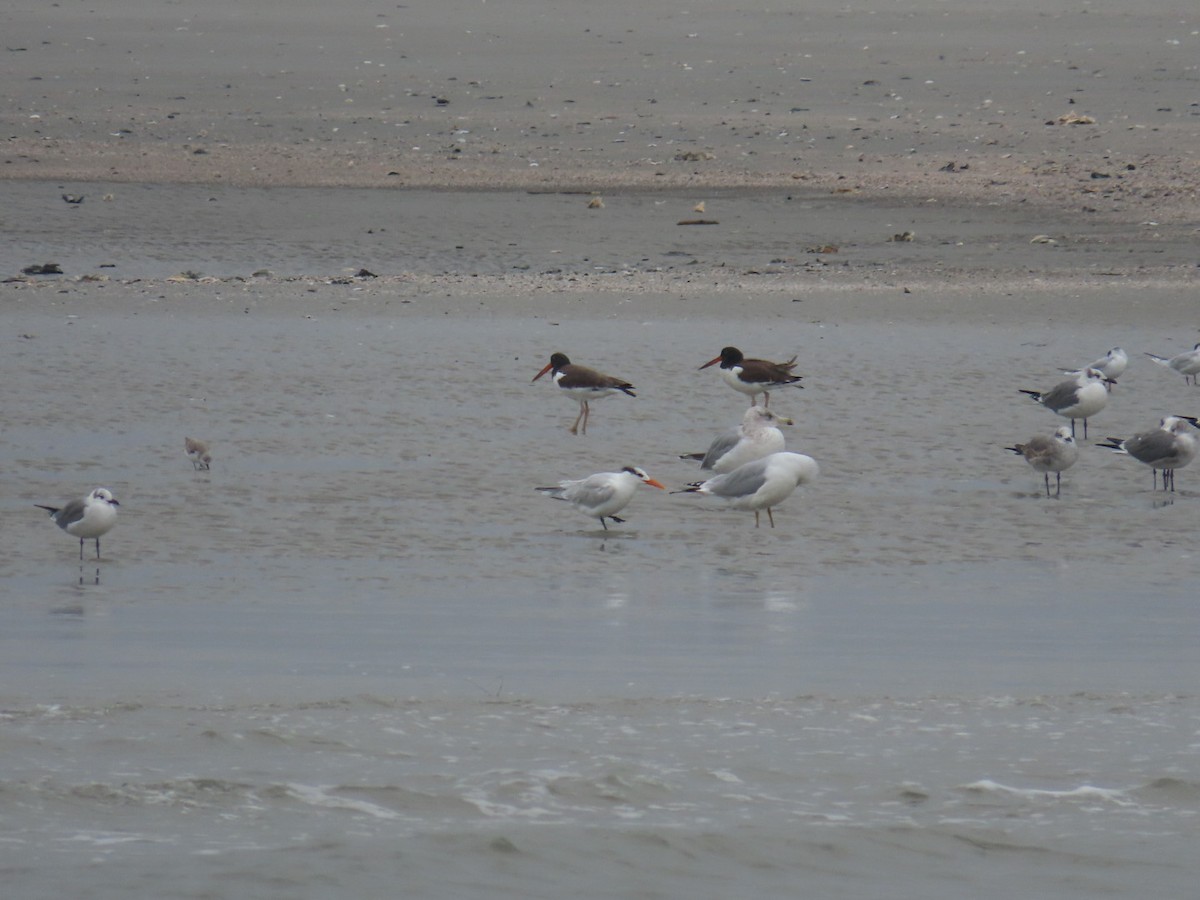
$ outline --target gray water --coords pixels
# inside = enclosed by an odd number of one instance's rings
[[[787,297],[758,297],[728,314],[679,315],[677,300],[615,293],[587,314],[507,315],[503,297],[438,299],[392,288],[276,285],[70,285],[67,292],[6,288],[5,425],[0,437],[6,552],[0,562],[0,875],[11,897],[793,897],[1182,897],[1195,889],[1200,800],[1195,531],[1198,473],[1180,469],[1176,495],[1155,494],[1145,468],[1086,443],[1057,500],[1006,446],[1059,424],[1017,391],[1053,385],[1057,366],[1083,363],[1117,343],[1141,351],[1183,342],[1155,320],[1116,333],[1087,319],[1068,331],[1027,324],[815,321]],[[771,408],[797,417],[788,445],[818,458],[823,476],[776,508],[774,531],[706,499],[643,489],[610,533],[532,488],[634,463],[674,488],[696,478],[695,465],[677,459],[739,420],[746,402],[700,365],[727,343],[779,358],[801,351],[805,390],[775,393]],[[1196,413],[1197,390],[1139,358],[1091,425],[1093,437],[1151,428],[1162,413]],[[555,349],[634,381],[640,394],[597,402],[586,438],[566,433],[576,408],[534,375]],[[99,486],[111,487],[123,506],[96,562],[35,509]],[[194,473],[181,448],[185,433],[213,442],[213,470]]]

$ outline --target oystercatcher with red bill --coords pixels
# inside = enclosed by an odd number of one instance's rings
[[[560,352],[554,352],[548,364],[531,380],[536,381],[548,372],[552,373],[553,380],[566,394],[579,403],[579,414],[569,430],[573,434],[579,434],[582,421],[582,433],[585,434],[590,413],[589,402],[619,391],[632,397],[636,396],[633,385],[623,380],[571,362],[567,356]]]
[[[777,387],[789,386],[804,387],[798,383],[803,376],[792,374],[796,364],[796,357],[781,363],[772,362],[760,359],[747,359],[739,349],[729,346],[722,348],[719,356],[702,365],[701,369],[720,363],[721,375],[729,386],[739,392],[750,396],[752,407],[756,402],[756,396],[764,394],[764,406],[769,406],[770,390]]]

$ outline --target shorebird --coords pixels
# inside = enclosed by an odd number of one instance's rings
[[[1064,370],[1062,374],[1073,375],[1078,375],[1088,368],[1095,369],[1114,382],[1125,372],[1128,366],[1128,354],[1120,347],[1114,347],[1103,356],[1097,359],[1084,368],[1075,370]]]
[[[723,498],[732,508],[753,510],[755,514],[755,526],[759,527],[760,510],[766,509],[771,527],[774,528],[772,508],[787,498],[801,484],[809,483],[817,477],[819,470],[818,464],[810,456],[789,452],[777,452],[763,458],[743,464],[729,473],[717,475],[703,482],[690,483],[685,489],[673,493],[697,493]]]
[[[1157,363],[1180,373],[1185,377],[1185,384],[1190,379],[1194,385],[1197,381],[1197,376],[1200,372],[1200,343],[1197,343],[1192,350],[1183,352],[1172,357],[1167,358],[1150,353],[1145,354]]]
[[[1197,441],[1190,429],[1200,427],[1200,419],[1188,416],[1167,416],[1161,420],[1158,429],[1139,433],[1128,439],[1110,437],[1098,446],[1129,456],[1151,467],[1152,471],[1152,484],[1157,490],[1157,470],[1162,470],[1162,490],[1174,491],[1174,471],[1190,463],[1197,453]]]
[[[560,352],[554,352],[548,364],[531,380],[536,381],[548,372],[552,372],[552,378],[558,386],[579,403],[579,415],[569,430],[573,435],[578,433],[582,420],[582,433],[585,434],[590,411],[589,402],[619,391],[634,398],[634,386],[623,380],[580,365],[572,364],[567,356]]]
[[[769,406],[769,391],[774,388],[791,385],[802,387],[799,382],[803,376],[791,374],[797,362],[795,356],[782,364],[758,359],[746,359],[741,351],[734,347],[728,346],[722,349],[720,355],[701,366],[700,370],[720,362],[721,374],[726,383],[736,391],[751,396],[751,405],[755,405],[757,394],[764,394],[764,406]]]
[[[1071,420],[1072,436],[1075,432],[1075,419],[1082,419],[1086,439],[1088,418],[1099,412],[1106,406],[1111,381],[1098,370],[1089,367],[1082,370],[1075,378],[1060,383],[1045,393],[1021,388],[1020,392],[1028,395],[1036,402],[1059,415]]]
[[[80,559],[83,560],[84,544],[86,539],[95,538],[96,558],[100,559],[100,537],[108,532],[116,523],[118,502],[107,488],[99,487],[83,498],[71,500],[60,508],[36,504],[37,507],[48,511],[52,519],[67,533],[80,539]]]
[[[193,463],[194,470],[206,470],[210,469],[212,458],[209,448],[206,442],[188,437],[185,437],[185,450],[188,457]]]
[[[535,489],[545,493],[556,499],[566,501],[584,515],[599,519],[604,530],[608,530],[606,517],[619,524],[626,521],[616,515],[629,504],[639,484],[661,489],[665,489],[664,485],[652,478],[641,467],[627,466],[616,472],[607,472],[594,474],[584,479],[561,481],[557,487],[540,487]]]
[[[705,453],[682,454],[680,458],[701,460],[701,469],[718,474],[724,474],[743,464],[783,450],[785,446],[785,438],[778,426],[795,424],[792,419],[775,414],[765,407],[751,406],[744,415],[741,423],[738,427],[716,438]]]
[[[1025,443],[1019,443],[1006,449],[1022,456],[1033,469],[1044,474],[1046,496],[1050,497],[1049,476],[1051,472],[1056,473],[1056,497],[1061,495],[1061,472],[1075,464],[1078,457],[1078,449],[1070,428],[1064,425],[1057,428],[1053,435],[1049,437],[1039,435],[1031,438]]]

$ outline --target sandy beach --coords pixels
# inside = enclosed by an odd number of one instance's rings
[[[1175,900],[1195,885],[1198,804],[1194,521],[1200,464],[1180,468],[1176,493],[1153,490],[1149,468],[1094,444],[1156,427],[1161,415],[1200,415],[1200,390],[1147,358],[1195,345],[1200,226],[1200,15],[1168,2],[820,3],[770,10],[703,1],[678,7],[484,0],[382,6],[357,0],[281,11],[267,3],[70,2],[0,11],[0,308],[5,316],[3,466],[5,628],[0,630],[0,870],[23,900],[57,897],[323,897],[555,898],[789,896],[976,898],[1134,896]],[[740,419],[747,402],[701,366],[728,343],[769,358],[797,357],[804,388],[773,394],[771,408],[796,418],[787,447],[818,458],[822,474],[774,510],[776,529],[696,496],[643,489],[609,533],[533,488],[633,463],[677,491],[699,474],[682,458]],[[1067,422],[1026,397],[1119,344],[1132,360],[1064,475],[1060,499],[1007,447]],[[586,438],[566,432],[578,408],[537,374],[554,350],[634,382],[638,394],[596,402]],[[121,500],[119,519],[95,561],[33,504],[59,504],[102,483]],[[192,469],[184,435],[212,443],[212,469]]]

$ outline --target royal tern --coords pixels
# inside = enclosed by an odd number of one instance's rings
[[[1157,471],[1162,470],[1162,490],[1174,491],[1174,471],[1190,463],[1197,453],[1197,441],[1190,429],[1200,427],[1200,419],[1188,416],[1167,416],[1161,420],[1159,428],[1139,433],[1128,439],[1110,437],[1104,442],[1097,445],[1121,454],[1127,455],[1151,467],[1152,471],[1152,484],[1157,490]]]
[[[584,479],[562,481],[557,487],[540,487],[536,489],[554,498],[568,502],[577,510],[587,516],[599,519],[604,529],[608,530],[605,517],[619,523],[625,520],[615,515],[629,504],[639,484],[665,489],[664,485],[652,478],[641,467],[627,466],[617,472],[607,472],[594,474]]]
[[[1044,474],[1046,496],[1050,496],[1049,473],[1056,473],[1056,497],[1061,495],[1061,472],[1075,464],[1078,457],[1078,449],[1070,428],[1064,425],[1057,428],[1052,436],[1036,436],[1023,443],[1005,448],[1022,456],[1034,470]]]
[[[60,508],[36,504],[37,507],[48,511],[52,519],[67,533],[80,539],[80,559],[83,559],[84,543],[86,539],[95,538],[96,558],[100,559],[100,537],[112,529],[116,523],[118,502],[107,488],[99,487],[83,498],[71,500]]]
[[[792,374],[796,361],[796,357],[780,364],[759,359],[746,359],[736,347],[727,346],[722,349],[720,355],[701,366],[700,370],[720,362],[721,374],[726,383],[735,390],[749,396],[753,405],[758,394],[764,394],[764,406],[769,405],[769,391],[776,387],[794,385],[798,387],[802,376]]]
[[[757,529],[761,510],[766,509],[771,526],[774,527],[772,508],[787,498],[801,484],[809,483],[817,477],[819,470],[818,464],[809,456],[791,452],[777,452],[766,457],[743,464],[729,473],[717,475],[703,482],[695,482],[676,494],[691,492],[723,498],[732,508],[754,510]]]
[[[785,446],[785,438],[778,426],[794,424],[792,419],[775,414],[765,407],[751,406],[746,412],[739,427],[716,438],[705,453],[684,454],[680,458],[701,460],[701,469],[719,474],[724,474],[743,464],[783,450]]]
[[[577,434],[582,420],[582,433],[586,434],[586,429],[590,411],[589,402],[619,391],[634,397],[634,386],[623,380],[583,366],[572,364],[565,354],[558,352],[551,355],[550,362],[531,380],[536,381],[548,372],[552,373],[553,380],[566,394],[579,403],[579,415],[569,430],[573,434]]]
[[[1088,418],[1098,413],[1107,405],[1110,382],[1098,369],[1084,368],[1075,378],[1060,383],[1045,393],[1023,389],[1019,392],[1029,395],[1036,402],[1059,415],[1071,419],[1071,429],[1074,436],[1076,419],[1082,419],[1086,439]]]

